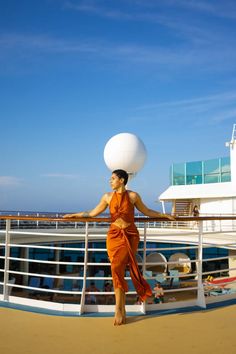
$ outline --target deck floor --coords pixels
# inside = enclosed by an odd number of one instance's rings
[[[84,318],[52,316],[27,312],[8,308],[0,308],[0,352],[4,354],[40,354],[44,353],[51,354],[70,354],[78,353],[85,354],[89,353],[104,354],[139,354],[160,353],[203,354],[211,352],[215,354],[236,354],[235,330],[236,326],[236,305],[201,311],[166,315],[162,316],[133,316],[128,318],[127,324],[119,327],[114,327],[112,318],[108,317]]]

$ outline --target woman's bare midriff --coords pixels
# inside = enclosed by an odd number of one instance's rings
[[[131,225],[131,223],[128,223],[121,218],[117,218],[119,219],[115,219],[117,220],[111,224],[113,224],[118,227],[122,229],[124,229]]]

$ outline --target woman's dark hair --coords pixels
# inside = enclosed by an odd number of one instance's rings
[[[116,169],[118,170],[114,170],[112,173],[116,174],[119,178],[123,178],[124,180],[124,185],[126,185],[128,181],[128,177],[129,177],[127,172],[121,169]]]

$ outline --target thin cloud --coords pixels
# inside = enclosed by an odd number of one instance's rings
[[[180,68],[192,65],[196,65],[203,70],[220,68],[222,70],[229,70],[235,67],[236,59],[236,52],[229,43],[216,48],[208,46],[175,46],[167,48],[159,45],[148,46],[129,43],[113,43],[101,39],[79,40],[68,40],[46,36],[21,34],[3,34],[0,36],[1,54],[1,58],[5,55],[8,60],[10,55],[12,60],[13,56],[17,61],[22,54],[24,60],[28,55],[33,61],[33,55],[36,59],[39,51],[42,54],[50,54],[67,53],[69,58],[74,55],[84,55],[96,58],[98,57],[109,60],[116,61],[122,61],[140,64],[147,64],[162,65],[163,67]],[[14,56],[13,53],[22,53],[18,56]]]
[[[228,2],[226,7],[222,1],[213,3],[208,1],[174,0],[154,1],[132,1],[130,2],[126,0],[125,2],[116,3],[109,7],[109,3],[103,4],[97,1],[67,1],[65,5],[68,9],[93,15],[100,17],[118,21],[127,21],[138,22],[155,23],[174,30],[173,35],[175,36],[179,33],[196,41],[197,40],[214,39],[216,34],[214,29],[211,33],[208,18],[202,18],[202,14],[214,17],[222,17],[234,19],[236,18],[236,7],[234,2]]]
[[[214,124],[221,123],[228,120],[236,118],[236,92],[224,92],[216,94],[188,99],[161,102],[154,104],[148,104],[140,106],[135,109],[137,116],[134,118],[138,121],[151,119],[150,120],[156,119],[159,117],[165,117],[166,120],[174,120],[180,116],[182,121],[187,121],[190,117],[199,124],[203,123]]]
[[[181,107],[186,109],[190,107],[194,107],[196,108],[200,106],[205,106],[203,107],[209,108],[216,107],[216,106],[228,104],[236,102],[236,92],[225,92],[221,93],[189,99],[161,102],[154,104],[144,105],[137,107],[137,110],[141,110],[154,109],[164,107],[171,107],[175,108],[177,107]]]
[[[215,17],[219,17],[231,19],[235,19],[236,17],[236,8],[235,3],[234,1],[230,1],[228,0],[227,3],[223,1],[208,1],[180,0],[165,0],[169,5],[173,5],[173,6],[189,10],[196,11],[201,13],[210,15]]]
[[[21,185],[22,181],[22,179],[12,176],[0,176],[0,187],[11,187],[11,186],[13,187]]]
[[[133,20],[136,18],[134,14],[125,13],[125,12],[118,9],[115,10],[114,8],[110,9],[101,6],[94,3],[88,2],[84,2],[84,1],[80,3],[70,2],[66,2],[65,7],[69,9],[74,10],[81,12],[84,12],[96,15],[102,17],[111,18],[109,19],[126,20]]]
[[[151,1],[145,0],[131,1],[127,0],[114,3],[103,2],[99,1],[81,0],[72,0],[70,1],[66,1],[64,7],[70,9],[109,18],[121,20],[137,20],[148,19],[144,16],[147,14],[158,14],[168,12],[172,9],[178,12],[178,9],[185,10],[190,10],[192,11],[211,14],[217,16],[222,16],[222,12],[228,14],[225,10],[225,4],[215,2],[203,1],[179,0],[165,0]],[[231,2],[231,8],[235,8]],[[160,15],[155,19],[162,18]]]
[[[56,53],[61,52],[92,52],[96,50],[93,42],[89,43],[89,41],[70,41],[58,38],[47,36],[49,35],[35,35],[15,33],[7,33],[0,35],[0,43],[3,54],[3,50],[7,51],[8,50],[20,49],[25,50],[24,55],[26,55],[27,51],[40,51]]]

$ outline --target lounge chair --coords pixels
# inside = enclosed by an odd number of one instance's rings
[[[179,287],[180,280],[179,279],[179,271],[177,270],[171,270],[169,271],[170,279],[170,288],[174,288],[175,286],[175,288]]]
[[[30,277],[28,286],[31,287],[39,288],[40,287],[40,283],[41,281],[39,277]]]

